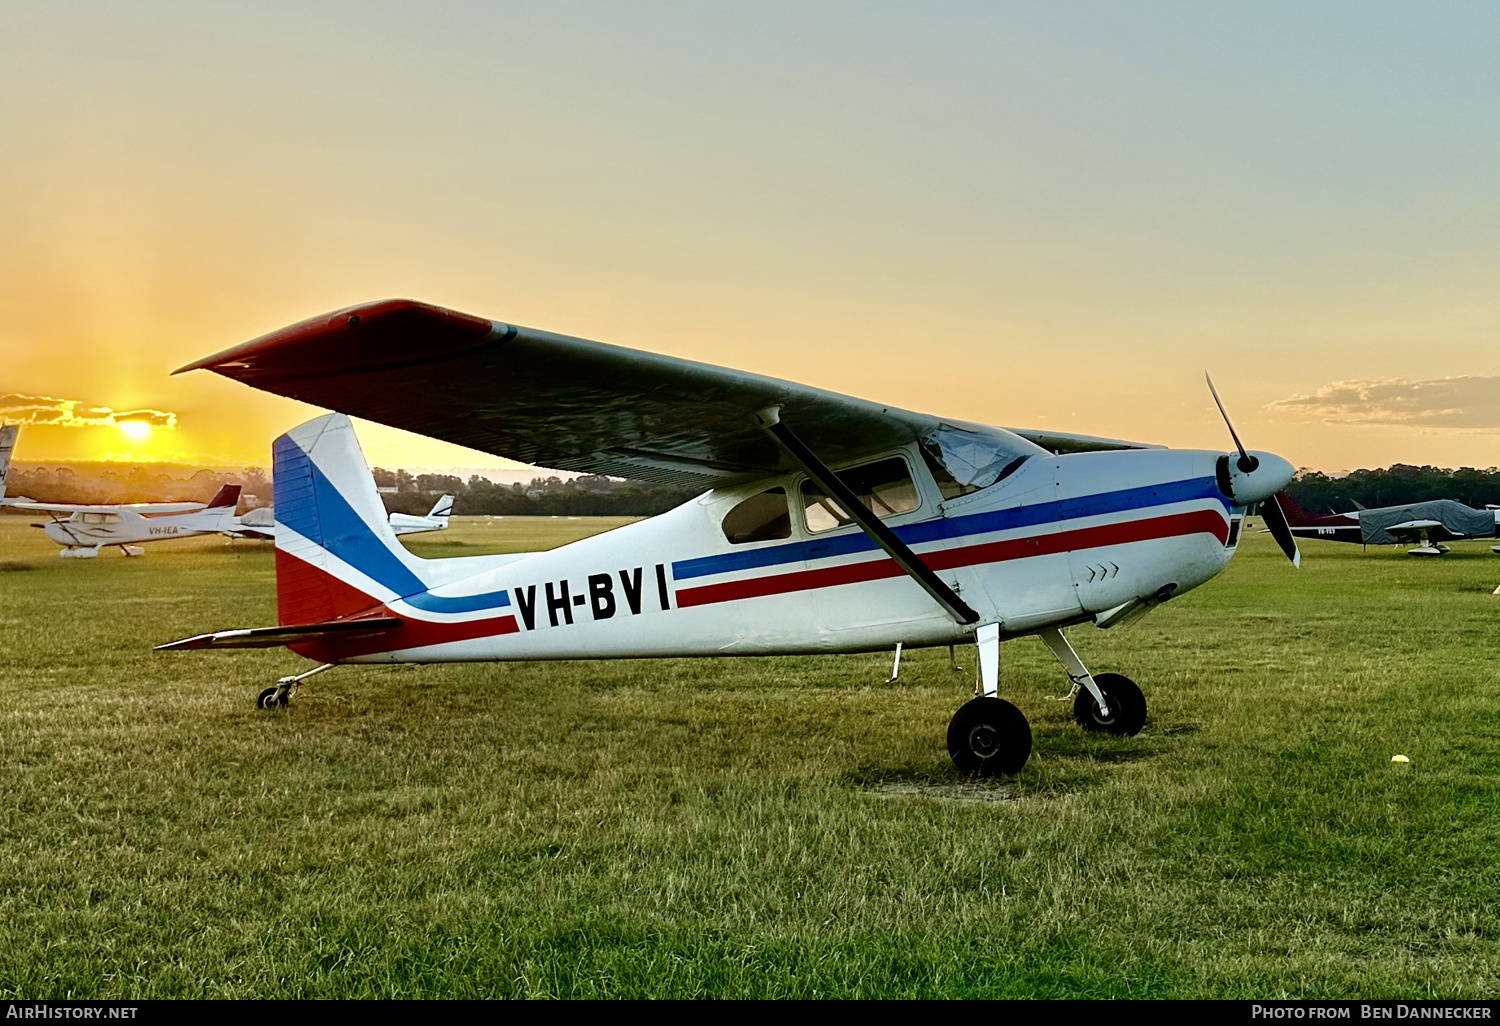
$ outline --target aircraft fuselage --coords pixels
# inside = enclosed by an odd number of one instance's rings
[[[321,639],[294,644],[294,651],[322,661],[415,662],[838,652],[952,643],[970,637],[974,626],[957,623],[854,524],[819,532],[794,500],[785,537],[735,544],[726,537],[725,516],[748,498],[778,488],[787,496],[801,496],[803,474],[789,473],[751,485],[709,492],[664,514],[544,553],[448,560],[444,583],[414,592],[394,564],[329,532],[319,545],[279,522],[278,574],[299,575],[308,587],[352,587],[377,601],[370,609],[405,621],[393,632],[357,640]],[[905,459],[917,488],[916,508],[884,520],[985,622],[998,621],[1006,637],[1087,621],[1131,603],[1161,601],[1198,587],[1224,568],[1237,546],[1243,512],[1215,483],[1216,451],[1132,450],[1029,457],[1009,478],[970,494],[944,500],[914,445],[885,454]],[[311,564],[333,558],[333,575]],[[283,624],[297,619],[284,607]]]

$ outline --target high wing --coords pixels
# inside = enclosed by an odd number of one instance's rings
[[[1133,449],[1163,449],[1162,445],[1087,435],[1017,428],[1012,428],[1008,430],[1055,454]]]
[[[270,392],[538,466],[663,483],[715,487],[770,476],[793,467],[783,449],[756,424],[755,412],[773,406],[832,464],[917,440],[960,438],[1011,457],[1042,453],[1043,448],[1006,429],[962,424],[777,379],[488,320],[409,300],[393,300],[352,307],[296,324],[181,368],[178,372],[204,368]]]
[[[113,504],[78,504],[48,503],[27,501],[14,503],[12,508],[62,514],[79,513],[114,513],[129,512],[143,514],[162,514],[195,511],[204,509],[205,505],[200,502]]]

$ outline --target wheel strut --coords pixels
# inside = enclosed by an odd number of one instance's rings
[[[1000,623],[994,622],[976,627],[975,638],[978,650],[979,678],[976,684],[976,696],[956,712],[949,725],[947,739],[950,755],[957,769],[968,775],[981,776],[1009,775],[1019,772],[1028,760],[1032,746],[1031,730],[1023,713],[1013,705],[998,697]]]
[[[275,686],[263,690],[257,700],[257,706],[262,709],[285,707],[289,704],[291,697],[303,680],[332,668],[337,663],[325,663],[303,673],[279,678]]]
[[[1066,638],[1058,628],[1050,628],[1039,632],[1039,636],[1063,666],[1075,690],[1081,687],[1087,690],[1098,705],[1101,714],[1105,717],[1109,717],[1111,712],[1107,699]]]

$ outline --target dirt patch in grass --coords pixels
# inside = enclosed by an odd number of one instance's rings
[[[9,572],[13,572],[30,571],[35,569],[33,564],[10,560],[0,560],[0,573]]]

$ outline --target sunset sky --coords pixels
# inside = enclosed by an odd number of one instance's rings
[[[264,465],[273,436],[319,411],[201,372],[170,378],[172,368],[314,314],[377,298],[410,297],[505,321],[751,370],[954,418],[1216,448],[1229,444],[1202,379],[1209,369],[1247,444],[1329,472],[1399,462],[1492,466],[1500,461],[1500,4],[887,2],[207,3],[184,3],[3,3],[0,14],[0,420],[23,421],[18,460],[119,459]],[[372,426],[361,431],[373,463],[411,468],[506,466],[500,459]]]

